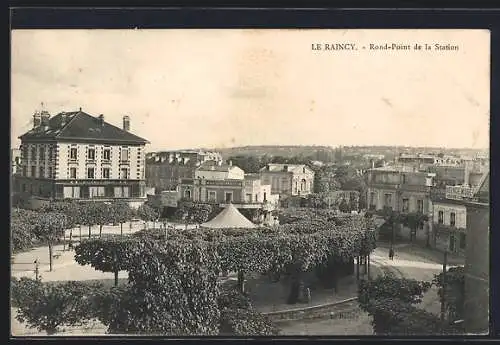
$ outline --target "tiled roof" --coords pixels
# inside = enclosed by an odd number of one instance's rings
[[[138,144],[144,144],[149,142],[147,140],[137,136],[120,128],[105,122],[101,125],[99,117],[94,117],[82,111],[60,113],[50,118],[46,129],[42,126],[34,128],[19,137],[23,141],[54,140],[89,140],[97,142],[122,142]]]
[[[280,164],[272,163],[270,164],[269,164],[265,167],[261,168],[260,171],[279,172],[285,172],[285,167],[287,167],[287,171],[289,172],[296,173],[302,173],[304,168],[308,169],[308,170],[312,171],[313,170],[306,165],[304,164]]]
[[[197,170],[202,171],[214,171],[227,172],[232,168],[236,166],[231,166],[227,164],[223,164],[219,165],[216,161],[207,161],[200,165],[201,166],[197,168]]]

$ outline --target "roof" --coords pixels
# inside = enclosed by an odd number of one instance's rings
[[[285,167],[287,167],[287,171],[289,172],[296,173],[302,173],[304,168],[308,169],[309,171],[313,171],[310,167],[304,164],[283,164],[272,163],[268,164],[264,167],[260,169],[260,171],[279,172],[285,172]]]
[[[233,204],[229,204],[215,217],[211,220],[201,225],[202,227],[215,229],[230,228],[254,228],[258,227],[240,213],[237,209]]]
[[[19,137],[23,141],[60,140],[80,140],[98,142],[113,142],[139,144],[145,144],[149,141],[104,121],[102,125],[99,118],[90,115],[81,111],[73,112],[62,112],[50,118],[46,129],[42,126],[37,127],[32,129]]]
[[[210,160],[211,161],[207,161],[200,165],[197,169],[199,171],[212,171],[227,172],[231,170],[233,168],[238,168],[238,167],[223,163],[219,165],[216,161]]]

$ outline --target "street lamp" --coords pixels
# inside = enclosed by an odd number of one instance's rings
[[[430,235],[432,231],[433,221],[433,213],[432,196],[433,178],[437,175],[434,173],[428,173],[426,179],[426,184],[428,195],[428,208],[427,235],[426,233],[427,237],[426,243],[427,247],[430,247]]]

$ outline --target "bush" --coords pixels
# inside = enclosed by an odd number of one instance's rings
[[[233,335],[242,336],[246,335],[255,336],[264,336],[277,335],[279,334],[279,330],[272,322],[269,318],[251,308],[247,309],[226,309],[221,312],[220,335]]]

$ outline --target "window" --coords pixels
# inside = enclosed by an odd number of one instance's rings
[[[444,213],[443,211],[439,211],[438,214],[438,224],[443,224],[444,220]]]
[[[264,192],[263,197],[263,201],[266,202],[267,200],[267,194],[268,193]]]
[[[406,181],[406,175],[403,174],[402,177],[402,184],[406,184],[407,179]]]
[[[465,249],[466,247],[466,234],[464,233],[460,233],[459,243],[460,249]]]
[[[388,207],[392,207],[392,194],[385,194],[385,204],[384,206]]]
[[[247,193],[246,196],[246,202],[251,203],[252,201],[252,195],[251,193]]]
[[[31,159],[34,160],[36,159],[36,147],[32,147],[31,152]]]
[[[231,192],[226,192],[225,195],[225,201],[229,203],[232,202],[233,193]]]
[[[111,150],[109,148],[105,148],[103,152],[103,160],[109,161],[110,159],[111,154]]]
[[[43,161],[45,158],[45,148],[42,146],[41,145],[39,152],[39,161]]]
[[[102,168],[102,178],[107,179],[111,178],[110,177],[110,169],[108,168]]]
[[[376,206],[375,205],[375,192],[370,192],[370,205]]]
[[[417,200],[417,212],[423,213],[424,209],[423,200]]]
[[[43,178],[45,177],[45,173],[44,168],[42,165],[39,169],[39,178]]]
[[[120,153],[120,160],[124,162],[128,161],[129,160],[128,157],[128,153],[129,151],[127,147],[122,147]]]
[[[72,147],[71,149],[70,147],[70,159],[72,160],[76,160],[77,158],[77,149],[76,147]]]
[[[88,168],[87,171],[87,178],[92,179],[94,179],[94,168]]]
[[[65,186],[63,190],[64,198],[80,198],[80,187],[76,186]]]
[[[88,149],[88,154],[87,156],[88,160],[95,160],[95,149],[91,148]]]
[[[77,169],[75,168],[70,168],[70,178],[72,179],[76,179],[77,177]]]
[[[53,178],[53,171],[52,167],[48,167],[48,178]]]
[[[409,199],[403,199],[402,201],[403,203],[402,208],[402,212],[408,212],[409,210]]]
[[[185,198],[187,199],[191,199],[191,191],[189,190],[185,190],[184,195]]]
[[[128,168],[121,168],[120,171],[120,178],[123,179],[127,179],[128,177]]]
[[[125,198],[129,197],[130,193],[130,191],[129,187],[125,187],[126,186],[122,187],[115,187],[114,191],[115,197]]]
[[[214,191],[209,191],[208,193],[208,197],[209,201],[213,201],[212,202],[216,201],[216,192]]]
[[[24,166],[22,168],[22,176],[26,177],[27,175],[27,168],[28,167]]]
[[[36,166],[32,166],[31,169],[31,177],[36,177]]]
[[[89,190],[90,198],[103,197],[105,196],[105,187],[103,186],[92,186],[94,187],[89,187]]]
[[[455,227],[456,221],[456,216],[454,212],[451,212],[450,215],[450,226]]]

